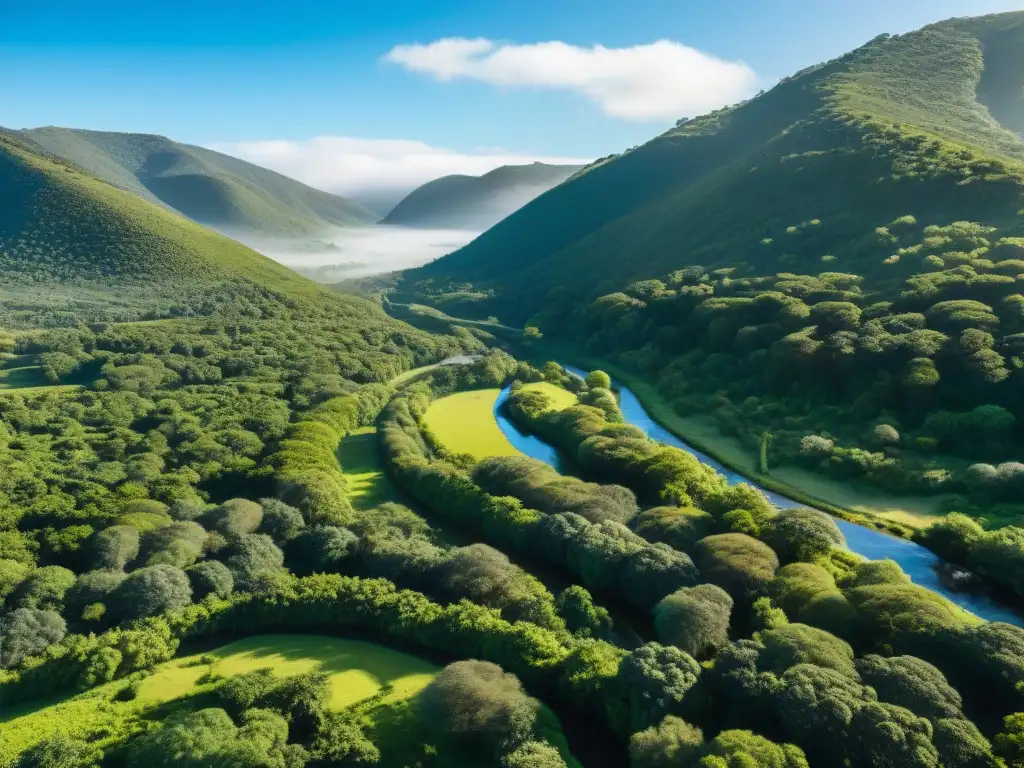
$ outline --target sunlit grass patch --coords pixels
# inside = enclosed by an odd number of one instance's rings
[[[361,428],[350,433],[342,440],[338,450],[338,460],[345,477],[350,499],[356,509],[368,509],[384,502],[397,502],[401,500],[401,496],[386,473],[381,459],[376,428],[371,426]]]
[[[500,389],[484,389],[457,393],[440,399],[431,404],[425,415],[426,422],[431,431],[446,448],[457,453],[467,453],[479,458],[494,456],[518,456],[522,455],[508,440],[499,427],[494,417],[495,402],[500,393]]]

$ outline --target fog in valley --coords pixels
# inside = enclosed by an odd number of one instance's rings
[[[237,232],[225,233],[261,253],[319,282],[332,283],[351,278],[363,277],[416,267],[458,249],[480,234],[479,230],[457,229],[432,229],[378,225],[369,227],[338,228],[318,237],[300,238],[265,238]]]

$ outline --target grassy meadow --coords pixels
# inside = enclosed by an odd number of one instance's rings
[[[206,654],[185,656],[160,665],[140,683],[135,700],[119,702],[118,694],[126,685],[125,681],[115,681],[70,698],[22,707],[0,715],[0,766],[8,766],[17,754],[33,744],[57,733],[80,736],[111,731],[140,720],[151,710],[172,701],[211,690],[217,680],[268,667],[282,677],[313,671],[322,671],[331,677],[331,706],[340,709],[373,697],[386,686],[390,689],[383,703],[398,702],[412,696],[425,686],[439,670],[425,660],[369,642],[313,635],[261,635],[228,644]]]
[[[522,455],[505,437],[494,418],[494,408],[500,389],[489,389],[461,392],[439,399],[431,404],[425,415],[427,425],[440,442],[448,449],[457,453],[466,453],[478,458],[494,456],[517,456]]]
[[[348,434],[341,442],[338,449],[338,461],[344,473],[351,502],[356,509],[368,509],[385,502],[400,502],[402,497],[397,488],[392,484],[385,471],[379,452],[377,431],[374,426],[360,428]]]

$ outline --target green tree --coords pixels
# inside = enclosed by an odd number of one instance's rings
[[[727,592],[712,584],[702,584],[694,587],[678,589],[655,606],[655,625],[659,638],[664,642],[676,646],[698,658],[709,656],[728,642],[728,632],[733,601]]]
[[[167,565],[156,565],[137,570],[129,574],[121,583],[113,594],[111,601],[118,618],[125,620],[154,616],[169,610],[185,606],[191,601],[192,593],[188,577],[182,569]]]
[[[27,656],[38,654],[50,645],[59,642],[66,634],[66,623],[56,611],[31,608],[19,608],[0,618],[0,667],[5,668],[17,667]]]
[[[513,675],[506,673],[497,665],[482,661],[460,661],[447,666],[424,689],[416,701],[417,712],[428,728],[448,734],[480,752],[484,756],[511,750],[529,739],[533,731],[539,704],[525,693],[519,680]]]

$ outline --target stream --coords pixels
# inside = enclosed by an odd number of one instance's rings
[[[939,594],[981,618],[990,621],[1000,621],[1024,627],[1024,619],[1009,607],[995,600],[983,590],[956,587],[957,575],[963,572],[919,544],[844,520],[835,519],[844,536],[849,550],[871,560],[890,559],[897,562],[914,583]],[[786,508],[805,506],[801,503],[759,485],[689,445],[660,425],[650,416],[634,393],[620,382],[613,380],[612,386],[617,393],[626,422],[641,429],[653,439],[686,451],[723,474],[730,484],[746,482],[762,491],[777,507]],[[503,407],[511,388],[506,386],[496,401],[494,415],[502,431],[515,448],[527,455],[558,468],[561,462],[558,450],[535,435],[524,432],[508,418]],[[586,372],[576,367],[562,364],[566,371],[585,377]]]

